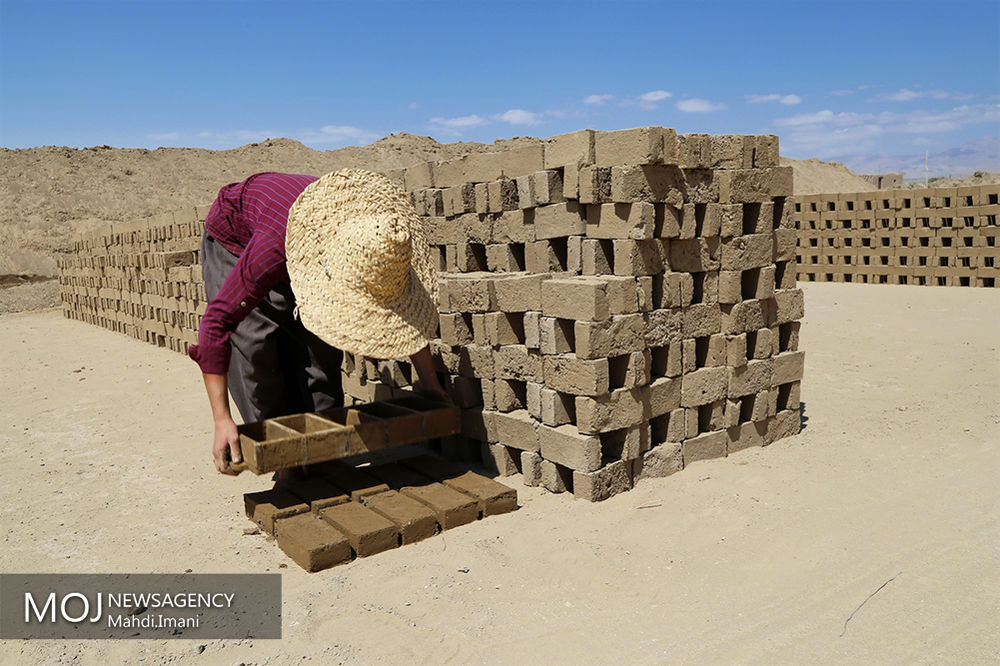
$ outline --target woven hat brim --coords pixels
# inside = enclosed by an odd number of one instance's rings
[[[437,299],[437,276],[421,221],[405,193],[381,174],[350,169],[332,173],[309,185],[290,210],[286,232],[286,253],[287,267],[300,318],[305,327],[327,343],[348,352],[383,359],[404,358],[420,350],[435,336],[438,322]],[[380,302],[345,275],[343,245],[338,243],[337,231],[340,225],[356,223],[346,202],[354,202],[357,197],[375,197],[378,207],[388,207],[397,219],[404,220],[409,231],[411,253],[408,286],[395,300]],[[323,202],[339,198],[343,205],[324,208]]]

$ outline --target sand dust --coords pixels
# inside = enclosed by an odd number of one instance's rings
[[[8,642],[0,644],[0,663],[105,663],[199,658],[208,663],[283,663],[304,658],[332,662],[688,662],[979,663],[1000,661],[1000,469],[996,448],[1000,437],[1000,301],[991,290],[805,283],[807,309],[800,342],[807,353],[802,395],[806,425],[801,435],[724,459],[700,462],[669,478],[643,481],[632,491],[595,505],[523,486],[513,477],[523,508],[312,576],[299,570],[262,536],[245,536],[240,494],[264,486],[263,478],[219,476],[211,467],[209,411],[196,366],[183,356],[47,312],[0,316],[0,374],[7,390],[0,408],[4,457],[0,494],[3,572],[283,572],[283,641],[90,641]]]

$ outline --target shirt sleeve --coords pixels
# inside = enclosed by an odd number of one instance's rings
[[[189,347],[189,356],[198,363],[202,371],[207,374],[225,374],[228,369],[231,349],[230,338],[237,326],[263,299],[273,287],[288,280],[283,238],[270,230],[260,229],[252,237],[216,296],[207,306],[199,327],[198,344]]]

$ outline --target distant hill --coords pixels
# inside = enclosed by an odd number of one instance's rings
[[[977,171],[1000,172],[1000,137],[991,136],[968,142],[960,146],[943,151],[905,155],[876,154],[847,160],[855,171],[861,173],[904,173],[905,180],[916,180],[923,181],[925,176],[925,155],[927,160],[929,178],[961,178],[971,176]]]

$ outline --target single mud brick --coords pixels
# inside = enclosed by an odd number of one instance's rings
[[[580,167],[576,162],[565,164],[563,171],[563,194],[566,199],[579,199]]]
[[[646,408],[642,389],[626,389],[612,390],[609,394],[597,397],[577,396],[575,400],[576,423],[580,433],[591,434],[608,432],[636,425],[644,421]]]
[[[565,200],[563,192],[563,180],[560,172],[555,170],[550,169],[537,172],[533,175],[534,184],[535,204],[540,206],[550,204],[558,203]]]
[[[473,338],[471,326],[471,319],[466,319],[466,316],[461,313],[443,313],[439,315],[440,329],[440,337],[443,343],[450,346],[464,345],[472,342]]]
[[[645,402],[648,407],[650,418],[655,418],[674,411],[681,406],[681,396],[682,378],[659,377],[651,382],[645,389]]]
[[[406,167],[404,174],[404,189],[411,192],[419,189],[433,187],[435,186],[433,170],[433,164],[429,162],[425,162]]]
[[[401,464],[412,468],[423,474],[439,480],[447,486],[476,498],[483,516],[496,515],[517,509],[517,496],[515,490],[493,480],[438,458],[424,455],[402,460]]]
[[[487,214],[489,211],[488,183],[478,183],[474,185],[475,208],[475,212],[480,215]]]
[[[636,479],[647,478],[659,478],[667,476],[683,469],[682,445],[678,443],[664,442],[652,448],[643,454],[635,476]]]
[[[631,464],[618,459],[593,472],[573,471],[573,493],[575,497],[584,499],[593,502],[602,501],[614,495],[630,490],[633,484]]]
[[[677,138],[675,130],[659,127],[642,127],[611,132],[596,132],[594,138],[594,163],[599,166],[662,164],[676,162],[677,154]]]
[[[492,374],[495,378],[538,382],[542,381],[543,373],[542,357],[538,352],[528,349],[526,345],[516,344],[499,346],[494,353],[494,369]]]
[[[385,463],[366,467],[366,472],[385,483],[393,490],[400,490],[405,487],[426,485],[432,482],[427,476],[419,473],[412,468],[395,463]]]
[[[526,486],[535,487],[541,484],[541,468],[542,458],[538,453],[534,452],[525,451],[521,453],[521,468],[523,477],[523,481]]]
[[[673,206],[682,206],[686,195],[690,195],[683,170],[673,166],[654,165],[638,166],[629,165],[611,167],[610,201],[621,203],[645,201],[650,202],[664,202]]]
[[[679,343],[684,335],[683,327],[685,311],[679,308],[653,310],[647,314],[647,325],[645,333],[646,347],[663,347],[673,343]]]
[[[683,309],[683,316],[682,331],[685,338],[698,338],[708,336],[722,332],[721,315],[721,310],[718,304],[695,304]]]
[[[557,169],[569,164],[592,164],[594,160],[594,131],[589,129],[555,136],[544,140],[544,169]]]
[[[725,170],[718,173],[719,193],[719,203],[766,202],[777,196],[792,196],[792,171],[791,167],[770,167],[766,168]]]
[[[776,309],[776,324],[783,324],[804,318],[804,295],[801,289],[790,289],[788,290],[780,290],[774,292],[774,298]]]
[[[733,397],[740,397],[759,393],[773,386],[773,371],[774,363],[771,359],[752,360],[742,367],[729,367],[729,381],[728,396]]]
[[[799,232],[795,229],[778,229],[773,232],[773,247],[772,255],[775,261],[790,261],[796,259],[796,251]]]
[[[432,511],[442,529],[448,529],[475,521],[479,518],[479,508],[477,500],[458,491],[438,483],[428,485],[404,488],[401,493],[425,505]]]
[[[514,149],[501,151],[495,154],[499,162],[502,174],[507,178],[513,178],[527,174],[531,174],[544,168],[544,146],[539,143]]]
[[[530,311],[524,313],[524,327],[525,345],[530,349],[539,349],[541,344],[541,331],[540,327],[541,315],[540,311]]]
[[[794,352],[784,352],[774,357],[773,362],[773,372],[772,381],[775,386],[801,380],[804,373],[804,352],[800,351]]]
[[[601,451],[600,440],[597,436],[581,434],[574,425],[565,425],[553,428],[545,425],[539,425],[539,436],[542,457],[570,468],[582,471],[594,471],[600,467],[601,457]]]
[[[586,233],[588,237],[598,239],[627,239],[640,240],[653,238],[656,219],[654,204],[646,202],[629,203],[594,204],[586,206]]]
[[[726,430],[708,433],[686,440],[682,444],[682,454],[685,467],[695,461],[726,456],[727,451],[728,437]]]
[[[349,497],[338,488],[325,479],[317,477],[294,480],[286,489],[293,494],[310,505],[311,511],[315,513],[324,508],[349,501]]]
[[[546,386],[554,390],[575,395],[602,395],[608,392],[610,388],[610,370],[607,358],[588,360],[577,358],[575,354],[563,354],[565,355],[543,357],[543,374]]]
[[[596,204],[611,202],[611,183],[612,167],[603,167],[585,166],[580,168],[578,172],[579,182],[579,202],[585,204]]]
[[[559,238],[583,234],[585,230],[586,224],[581,212],[580,205],[575,201],[567,201],[565,202],[537,207],[530,213],[526,213],[526,221],[529,217],[535,228],[536,238],[540,240],[545,239]]]
[[[681,405],[685,407],[693,407],[703,405],[720,400],[726,397],[728,389],[730,368],[724,367],[704,368],[683,375],[681,379]]]
[[[515,178],[515,182],[517,187],[518,197],[518,207],[521,209],[527,209],[536,206],[535,185],[533,175],[522,175]]]
[[[538,432],[537,433],[538,424],[528,411],[522,409],[505,413],[499,412],[488,412],[488,439],[492,442],[523,450],[538,451],[539,447]]]
[[[347,537],[338,530],[312,513],[305,513],[279,519],[275,524],[275,536],[280,549],[302,568],[309,572],[316,572],[348,561],[352,558],[351,545]]]
[[[413,543],[435,535],[438,531],[438,524],[434,512],[422,503],[398,492],[392,490],[388,492],[366,497],[362,501],[365,506],[395,524],[399,531],[403,545]]]
[[[288,491],[280,489],[270,489],[263,491],[244,494],[245,511],[248,518],[259,525],[265,533],[274,535],[274,523],[277,519],[308,512],[309,505]]]
[[[716,236],[711,238],[697,238],[670,241],[664,248],[669,257],[668,261],[672,271],[687,272],[694,272],[717,271],[720,267],[720,250],[722,246],[722,240]]]
[[[721,261],[721,267],[726,270],[739,270],[743,271],[767,265],[773,263],[773,233],[763,233],[740,236],[725,240],[722,244]]]
[[[760,447],[765,445],[766,441],[768,419],[763,421],[747,423],[731,428],[727,430],[728,443],[727,448],[727,453],[730,454],[740,450],[752,447]]]
[[[397,547],[399,543],[399,532],[397,526],[383,516],[369,509],[357,502],[350,502],[322,509],[318,515],[345,535],[348,539],[352,548],[358,557],[364,557]]]
[[[644,349],[647,345],[645,339],[646,317],[639,313],[626,315],[615,315],[606,320],[597,322],[589,321],[574,321],[575,352],[578,358],[587,359],[616,356]]]
[[[800,413],[798,409],[790,409],[779,412],[772,418],[768,422],[765,442],[769,444],[780,439],[798,434],[800,432],[801,422]]]
[[[332,483],[349,494],[352,500],[357,500],[362,497],[386,491],[389,489],[388,485],[362,470],[339,463],[331,463],[323,467],[321,471]]]
[[[496,306],[499,311],[511,313],[531,311],[537,311],[541,309],[541,284],[547,279],[546,275],[531,274],[523,273],[514,273],[495,280],[494,287]]]
[[[571,485],[573,477],[570,469],[547,460],[543,459],[540,462],[540,485],[552,493],[562,493],[567,491]]]

